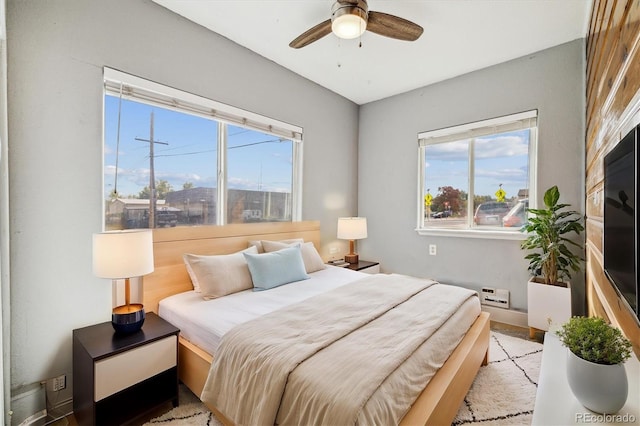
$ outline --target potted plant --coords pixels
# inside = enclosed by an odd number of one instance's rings
[[[560,193],[557,186],[553,186],[544,193],[545,209],[526,209],[530,214],[528,221],[521,229],[529,234],[521,245],[522,249],[530,251],[525,257],[529,262],[528,269],[532,276],[528,284],[528,323],[532,337],[536,329],[548,331],[549,325],[558,326],[571,318],[571,293],[569,280],[572,272],[580,271],[582,257],[569,250],[570,245],[582,250],[581,245],[569,239],[569,234],[579,235],[584,229],[582,222],[583,216],[576,211],[567,209],[570,205],[559,203]]]
[[[612,414],[618,412],[625,404],[628,392],[628,386],[625,368],[623,364],[631,355],[631,342],[623,336],[620,330],[609,325],[601,318],[573,317],[556,332],[562,344],[568,348],[567,357],[567,378],[572,391],[581,404],[594,412]]]

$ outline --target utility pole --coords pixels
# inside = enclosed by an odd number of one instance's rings
[[[149,228],[154,229],[156,226],[156,204],[157,199],[156,194],[155,180],[154,163],[154,144],[159,144],[168,145],[168,142],[154,141],[154,113],[152,109],[150,117],[150,137],[148,140],[139,138],[135,138],[135,140],[149,143],[150,174],[150,185],[149,183],[150,193],[149,218]]]

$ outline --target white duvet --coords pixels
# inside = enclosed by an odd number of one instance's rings
[[[459,342],[477,314],[460,318],[457,314],[473,299],[472,306],[478,307],[476,292],[407,276],[378,274],[278,310],[235,327],[224,336],[217,352],[201,397],[208,404],[215,407],[236,425],[312,425],[398,424],[431,377],[442,365]]]
[[[367,276],[367,274],[340,267],[327,266],[327,268],[310,274],[310,279],[284,285],[267,291],[255,292],[248,290],[211,300],[204,300],[199,293],[192,291],[177,294],[164,299],[159,304],[159,316],[180,329],[181,336],[213,355],[216,350],[223,335],[235,326],[273,311],[322,293]]]

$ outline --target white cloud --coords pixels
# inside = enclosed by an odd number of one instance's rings
[[[528,143],[523,138],[516,135],[512,135],[481,139],[477,139],[475,147],[475,152],[476,158],[496,158],[528,155]]]
[[[474,150],[475,158],[481,159],[486,158],[501,158],[528,155],[528,141],[522,136],[515,134],[501,136],[480,138],[476,139]],[[465,140],[438,144],[427,146],[426,155],[430,160],[451,161],[468,161],[469,141]]]
[[[527,172],[521,168],[504,168],[502,169],[489,170],[483,169],[476,169],[475,172],[477,177],[485,177],[497,179],[502,179],[508,181],[523,180],[527,178]]]

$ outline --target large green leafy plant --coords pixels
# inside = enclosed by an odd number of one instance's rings
[[[567,238],[568,234],[574,233],[578,236],[584,229],[582,222],[583,216],[575,210],[565,210],[570,204],[558,204],[560,194],[557,186],[553,186],[546,191],[544,195],[545,209],[526,209],[532,215],[522,229],[530,235],[521,244],[521,249],[534,251],[525,257],[529,262],[529,270],[534,277],[541,277],[543,282],[547,284],[555,284],[561,281],[570,279],[571,271],[575,272],[579,271],[582,258],[569,249],[569,245],[582,249],[581,245]]]
[[[620,330],[609,325],[601,318],[593,317],[588,318],[584,317],[572,317],[569,321],[564,324],[556,333],[563,345],[580,358],[594,363],[601,364],[610,365],[622,363],[628,359],[631,355],[631,342],[623,336]]]

